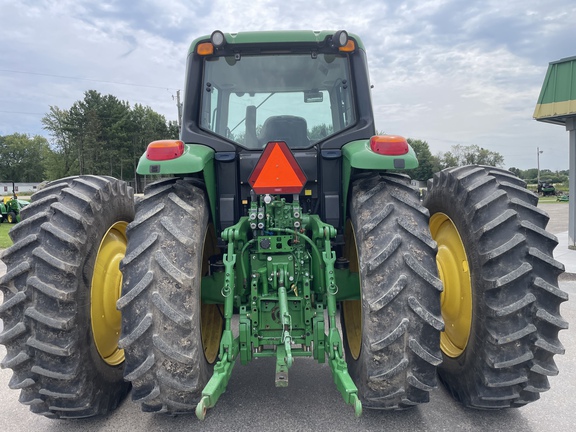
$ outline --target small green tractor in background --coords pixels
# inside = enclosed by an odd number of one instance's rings
[[[543,181],[538,183],[538,193],[543,195],[541,196],[553,196],[557,195],[555,186],[551,183],[546,181]]]
[[[12,196],[7,196],[3,198],[0,202],[0,223],[5,221],[12,224],[19,222],[21,218],[20,213],[23,208],[29,204],[29,202],[24,200],[19,200],[15,192],[14,182],[12,182],[13,188]]]
[[[0,337],[8,352],[1,365],[14,371],[9,387],[21,390],[20,400],[34,412],[56,418],[78,418],[106,413],[116,407],[132,386],[132,397],[145,411],[171,414],[194,413],[202,420],[224,391],[237,359],[242,365],[260,358],[275,362],[277,372],[268,379],[278,387],[288,386],[290,369],[302,365],[301,357],[329,364],[338,390],[357,416],[365,409],[402,409],[426,402],[439,377],[455,398],[471,408],[494,409],[524,406],[549,388],[548,376],[558,374],[553,357],[564,352],[557,333],[568,326],[558,312],[567,295],[557,287],[564,266],[552,258],[557,239],[544,230],[549,217],[536,207],[537,199],[518,178],[501,169],[483,166],[454,167],[438,173],[430,180],[424,203],[402,170],[418,167],[415,153],[402,136],[376,136],[365,50],[361,39],[344,31],[290,31],[225,34],[218,31],[194,41],[189,49],[181,139],[151,142],[138,165],[138,174],[165,178],[150,185],[135,206],[132,190],[123,182],[103,176],[79,176],[53,181],[35,195],[11,233],[14,244],[1,255],[9,270],[0,280],[4,298],[0,313],[5,325]]]

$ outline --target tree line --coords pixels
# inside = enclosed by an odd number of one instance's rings
[[[488,150],[476,145],[465,146],[461,145],[456,145],[452,146],[450,151],[437,153],[436,155],[432,155],[428,143],[422,140],[408,138],[408,143],[413,147],[419,162],[419,167],[407,172],[414,180],[425,181],[432,178],[433,174],[446,168],[450,167],[470,165],[485,165],[499,167],[504,166],[504,158],[500,153]]]
[[[552,171],[548,169],[540,169],[540,182],[557,183],[564,183],[568,182],[569,178],[569,170]],[[524,180],[530,184],[536,184],[538,176],[538,168],[531,168],[526,170],[522,170],[514,167],[508,169],[517,176]]]
[[[145,150],[148,143],[157,139],[178,139],[179,129],[176,122],[169,121],[149,107],[137,104],[132,107],[128,102],[120,100],[112,95],[103,95],[93,89],[84,93],[84,99],[77,101],[68,109],[51,106],[48,113],[42,118],[43,126],[50,136],[50,140],[38,135],[31,137],[29,135],[16,133],[8,136],[0,136],[0,180],[12,180],[16,182],[37,182],[56,179],[76,174],[95,174],[108,175],[129,181],[135,179],[138,160]]]
[[[424,181],[432,177],[434,173],[446,168],[454,166],[460,166],[472,164],[500,167],[504,166],[504,157],[499,153],[485,149],[476,145],[467,146],[459,145],[452,146],[450,151],[433,155],[430,150],[427,141],[408,139],[409,144],[413,147],[419,161],[419,168],[408,171],[409,175],[414,179]],[[552,171],[548,169],[540,169],[540,181],[552,183],[568,183],[569,170]],[[507,169],[515,175],[529,184],[536,184],[538,176],[538,168],[532,168],[524,170],[514,167]]]

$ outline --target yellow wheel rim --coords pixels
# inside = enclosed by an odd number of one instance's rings
[[[100,243],[95,262],[91,288],[91,323],[94,342],[100,356],[108,365],[113,366],[121,364],[124,360],[124,350],[118,348],[121,326],[121,314],[116,308],[116,303],[121,294],[122,280],[122,274],[119,268],[120,262],[125,255],[127,242],[126,233],[127,222],[116,222],[107,232]]]
[[[224,320],[221,306],[216,304],[209,304],[201,303],[201,338],[205,357],[208,363],[213,364],[216,360],[219,352]],[[209,225],[208,229],[205,236],[203,251],[202,266],[202,274],[207,276],[209,268],[209,258],[219,252],[216,240],[216,236],[214,230],[213,225]]]
[[[350,300],[342,302],[342,311],[344,319],[344,324],[346,332],[346,336],[351,355],[356,360],[359,358],[362,344],[362,305],[361,300]],[[344,255],[349,261],[350,272],[359,273],[359,266],[357,248],[354,230],[350,220],[348,219],[345,234],[345,246]]]
[[[222,327],[223,321],[220,306],[215,304],[203,304],[201,306],[201,334],[204,353],[207,362],[211,364],[214,363],[219,353],[220,343],[222,332]]]
[[[440,343],[442,351],[448,356],[454,358],[462,354],[466,348],[469,338],[472,320],[472,291],[468,260],[465,249],[458,231],[451,219],[445,213],[435,213],[430,220],[430,229],[432,236],[438,245],[437,264],[440,278],[444,286],[444,290],[441,296],[441,309],[443,318],[445,322],[445,331],[441,333]]]

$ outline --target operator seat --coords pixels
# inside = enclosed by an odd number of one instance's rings
[[[308,147],[310,143],[307,134],[307,124],[305,119],[301,117],[288,115],[270,117],[264,121],[260,135],[260,142],[263,147],[270,141],[285,141],[290,148],[301,148]]]

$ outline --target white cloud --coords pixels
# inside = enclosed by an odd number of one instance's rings
[[[535,165],[535,147],[544,148],[542,163],[553,169],[567,169],[567,134],[561,127],[540,124],[531,119],[548,62],[576,54],[576,4],[562,0],[465,1],[461,0],[355,1],[336,0],[321,4],[300,0],[281,3],[271,0],[235,1],[211,0],[148,0],[136,4],[127,0],[96,2],[85,0],[32,0],[20,2],[0,0],[0,136],[16,132],[36,134],[43,132],[40,120],[51,104],[66,109],[89,89],[112,94],[123,100],[150,106],[170,119],[175,119],[176,109],[172,96],[183,86],[186,54],[191,40],[216,29],[232,32],[254,30],[292,29],[345,29],[361,36],[367,49],[373,92],[373,103],[378,129],[429,141],[433,152],[448,150],[454,144],[477,144],[502,153],[508,166],[527,168]],[[155,88],[116,84],[112,82],[159,87]]]

